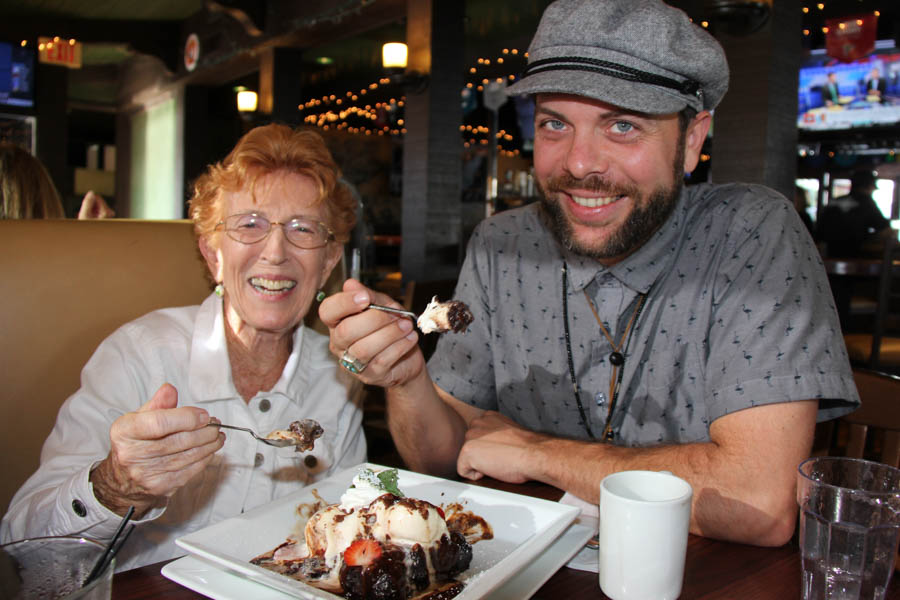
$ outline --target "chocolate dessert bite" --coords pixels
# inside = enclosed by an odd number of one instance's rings
[[[422,333],[440,332],[452,331],[456,333],[464,332],[474,318],[467,305],[461,301],[453,300],[440,303],[435,295],[418,319],[417,324]]]

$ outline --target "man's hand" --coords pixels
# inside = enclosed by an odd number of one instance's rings
[[[355,376],[365,383],[389,388],[407,383],[424,371],[424,359],[417,345],[418,335],[410,318],[375,310],[365,310],[372,303],[401,308],[399,304],[386,295],[372,291],[354,279],[348,279],[343,286],[343,291],[324,299],[319,308],[319,316],[329,330],[331,351],[340,360],[346,351],[349,356],[366,366]]]
[[[217,428],[207,427],[210,417],[205,410],[194,407],[177,407],[177,391],[171,384],[163,384],[150,400],[135,412],[123,415],[114,421],[110,428],[111,449],[108,456],[90,474],[96,498],[113,512],[124,515],[130,505],[135,505],[135,518],[139,518],[151,508],[162,505],[181,487],[205,468],[215,452],[223,446],[225,437]]]
[[[470,420],[466,436],[457,461],[457,470],[460,476],[470,479],[478,479],[485,475],[510,483],[522,483],[534,478],[532,474],[535,456],[532,450],[547,437],[523,428],[507,417],[495,411],[486,411],[480,416]]]

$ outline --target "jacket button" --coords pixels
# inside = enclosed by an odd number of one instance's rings
[[[269,399],[262,399],[259,404],[259,410],[262,412],[267,412],[271,407],[271,403]]]
[[[72,508],[76,515],[80,517],[86,517],[87,513],[86,507],[84,505],[79,499],[74,499],[72,502]]]
[[[254,467],[260,467],[264,462],[264,457],[262,453],[256,453],[254,460]]]

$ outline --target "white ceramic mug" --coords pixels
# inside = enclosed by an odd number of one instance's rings
[[[606,476],[600,483],[599,570],[599,581],[602,591],[613,600],[673,600],[679,596],[682,586],[691,508],[692,488],[686,481],[667,472],[639,471],[623,471]]]

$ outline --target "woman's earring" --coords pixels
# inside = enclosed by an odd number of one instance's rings
[[[320,302],[326,298],[326,294],[323,290],[319,290],[315,298],[317,300],[316,301]]]
[[[220,283],[219,283],[215,286],[214,291],[214,293],[220,298],[224,296],[224,290],[225,292],[224,286]]]

